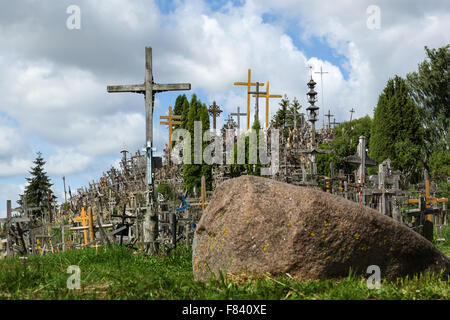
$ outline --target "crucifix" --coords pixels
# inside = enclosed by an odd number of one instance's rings
[[[322,65],[320,68],[320,72],[315,72],[316,74],[320,74],[321,84],[321,92],[322,104],[322,108],[326,107],[325,106],[324,103],[323,86],[323,74],[325,74],[329,73],[322,70]]]
[[[350,123],[352,120],[352,116],[355,111],[353,108],[350,110],[351,115],[350,118]]]
[[[234,82],[234,85],[243,85],[247,86],[247,131],[249,130],[250,126],[250,97],[249,93],[251,88],[251,86],[262,86],[265,84],[261,83],[252,83],[251,80],[251,69],[248,69],[248,82]]]
[[[261,97],[266,98],[266,119],[265,126],[266,130],[268,128],[269,118],[269,98],[282,98],[282,95],[273,94],[269,94],[269,81],[267,81],[266,84],[266,92],[259,92],[258,94],[258,85],[256,91],[257,92],[254,92],[253,96],[257,98],[256,102],[257,110],[258,108],[258,98]]]
[[[218,105],[217,106],[216,101],[213,101],[213,104],[209,107],[208,111],[213,118],[213,129],[216,130],[216,117],[220,116],[220,113],[222,113],[222,111]]]
[[[335,116],[330,113],[330,109],[327,114],[324,115],[328,118],[328,129],[331,129],[331,125],[330,118],[333,116]]]
[[[173,125],[180,125],[181,123],[181,121],[172,121],[175,120],[181,120],[181,116],[179,115],[173,115],[172,112],[172,108],[173,107],[169,106],[168,116],[160,116],[160,119],[166,119],[169,121],[161,121],[160,124],[163,125],[168,125],[169,129],[169,149],[171,152],[172,148],[172,133]]]
[[[246,116],[246,113],[240,113],[240,108],[238,105],[237,110],[237,112],[235,113],[231,113],[231,116],[237,116],[237,122],[238,130],[240,130],[240,116]]]
[[[130,92],[144,94],[145,100],[146,126],[146,142],[145,146],[147,162],[147,188],[149,196],[148,201],[149,205],[145,219],[147,227],[144,227],[144,242],[150,243],[153,245],[151,249],[155,253],[158,248],[156,241],[158,234],[158,216],[155,210],[152,210],[155,198],[154,192],[152,175],[153,143],[153,118],[154,94],[166,91],[183,90],[191,90],[191,83],[167,84],[158,84],[153,82],[152,65],[152,47],[145,47],[145,78],[143,84],[131,85],[124,85],[108,86],[107,91],[111,93],[114,92]]]

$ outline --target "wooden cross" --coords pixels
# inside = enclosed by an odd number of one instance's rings
[[[266,130],[268,128],[269,118],[269,98],[282,98],[282,95],[273,94],[269,94],[269,81],[267,81],[266,84],[266,92],[260,92],[259,95],[256,91],[253,95],[255,98],[258,94],[257,101],[259,96],[264,98],[265,96],[266,100],[266,119],[265,126]],[[257,90],[258,92],[258,88],[257,86]],[[258,106],[258,102],[256,105]]]
[[[353,108],[350,110],[351,115],[350,118],[350,123],[352,120],[352,116],[355,111]]]
[[[181,116],[179,115],[172,115],[172,108],[173,107],[169,106],[168,116],[160,116],[160,119],[166,119],[169,121],[161,121],[160,124],[163,125],[168,125],[169,129],[169,146],[170,152],[172,149],[172,133],[173,125],[178,125],[183,123],[180,121],[172,121],[175,120],[181,120]]]
[[[85,209],[86,208],[82,207],[80,216],[73,218],[73,221],[80,222],[83,227],[86,226],[88,226],[89,220],[89,218],[85,211]],[[86,245],[88,242],[88,230],[84,229],[83,231],[84,237],[84,241]]]
[[[261,83],[252,83],[251,80],[251,69],[248,69],[248,81],[246,82],[234,82],[234,85],[243,85],[247,86],[247,131],[249,130],[250,126],[250,97],[249,93],[251,88],[251,86],[263,86],[263,84]]]
[[[329,113],[324,115],[328,118],[328,129],[332,128],[331,127],[330,124],[331,126],[330,118],[335,115],[333,115],[330,113],[330,109],[328,112]]]
[[[131,92],[143,94],[145,95],[146,126],[146,142],[147,164],[147,184],[148,186],[152,185],[152,159],[153,151],[152,147],[153,139],[153,117],[154,97],[155,93],[158,93],[166,91],[183,90],[191,90],[191,83],[167,84],[158,84],[153,82],[152,67],[152,47],[146,47],[145,50],[146,57],[145,66],[146,70],[145,73],[145,79],[143,84],[133,85],[124,85],[108,86],[107,91],[111,93],[120,92]]]
[[[336,123],[335,118],[333,118],[333,122],[331,123],[333,126],[333,128],[337,127],[335,126],[341,124],[337,122]]]
[[[213,129],[216,130],[216,117],[218,117],[222,111],[218,105],[217,106],[216,101],[213,101],[213,104],[209,107],[208,111],[213,118]]]
[[[240,113],[240,108],[238,105],[237,110],[237,112],[235,113],[231,113],[231,116],[237,116],[237,120],[238,130],[240,130],[240,116],[246,116],[246,113]]]

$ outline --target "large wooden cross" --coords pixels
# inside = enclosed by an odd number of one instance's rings
[[[265,84],[261,83],[252,83],[251,80],[251,69],[248,69],[248,81],[246,82],[234,82],[234,85],[243,85],[247,86],[247,131],[249,130],[250,126],[250,97],[249,93],[251,88],[251,86],[262,86]]]
[[[256,92],[252,95],[256,97],[257,95],[257,100],[258,102],[258,97],[266,98],[266,121],[265,126],[266,130],[268,128],[269,120],[269,98],[282,98],[282,95],[274,94],[270,94],[269,91],[269,81],[267,81],[266,84],[266,92],[262,92],[258,93]]]
[[[145,47],[145,53],[146,57],[145,64],[145,79],[143,84],[131,85],[122,85],[108,86],[107,91],[111,93],[120,92],[130,92],[144,94],[145,98],[146,124],[146,139],[147,167],[147,182],[148,186],[152,185],[152,165],[153,143],[153,117],[154,95],[156,93],[167,91],[182,90],[191,90],[191,83],[165,84],[158,84],[153,82],[152,67],[152,47]]]
[[[172,108],[173,107],[169,106],[168,116],[160,116],[160,119],[166,119],[169,121],[161,121],[160,124],[163,125],[168,125],[169,129],[169,146],[170,152],[172,149],[172,126],[175,125],[179,125],[183,123],[180,121],[172,121],[175,120],[181,120],[181,116],[179,115],[172,115]]]
[[[213,129],[216,130],[216,119],[222,112],[222,111],[218,105],[217,106],[216,101],[213,101],[213,104],[209,107],[208,111],[209,113],[213,118]]]
[[[240,130],[240,117],[242,116],[246,116],[246,113],[242,113],[240,112],[240,108],[239,105],[237,108],[237,112],[235,113],[231,113],[231,116],[237,116],[237,120],[238,130]]]

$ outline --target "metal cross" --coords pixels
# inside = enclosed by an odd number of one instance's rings
[[[169,121],[161,121],[160,124],[163,125],[168,125],[169,129],[169,149],[172,150],[172,133],[173,125],[179,125],[183,123],[180,121],[172,121],[175,120],[181,120],[181,116],[179,115],[173,115],[172,112],[172,107],[170,106],[169,105],[168,116],[160,116],[160,119],[166,119]]]
[[[260,92],[259,89],[259,82],[256,82],[256,90],[254,91],[250,91],[249,90],[248,95],[253,94],[254,97],[256,97],[255,108],[255,117],[254,121],[259,120],[259,98],[263,96],[263,95],[267,95],[267,92]]]
[[[258,97],[261,97],[266,98],[266,119],[265,126],[266,130],[268,128],[269,120],[269,98],[282,98],[282,95],[273,94],[269,94],[269,81],[267,81],[266,84],[266,92],[260,92],[259,95],[256,93],[253,94],[254,97],[257,97],[256,104],[258,107]],[[257,86],[257,90],[258,92],[258,88]]]
[[[250,126],[250,97],[249,93],[251,88],[251,86],[263,86],[263,83],[252,83],[251,80],[251,69],[248,69],[248,81],[246,82],[234,82],[234,85],[243,85],[247,86],[247,131],[249,130]]]
[[[153,141],[153,117],[154,97],[155,93],[178,90],[191,90],[191,83],[165,84],[158,84],[153,82],[152,67],[152,47],[146,47],[145,50],[146,57],[145,64],[145,79],[143,84],[133,85],[124,85],[108,86],[107,91],[111,93],[120,92],[130,92],[144,94],[145,98],[146,124],[146,143],[147,165],[147,182],[148,186],[152,185],[152,157],[153,151],[152,147]]]
[[[210,114],[213,118],[213,129],[216,130],[216,117],[220,116],[220,113],[222,113],[222,111],[218,105],[217,106],[216,101],[213,101],[213,103],[208,110]]]
[[[320,74],[321,82],[321,92],[322,104],[322,108],[326,107],[325,106],[324,102],[323,87],[323,77],[322,79],[323,74],[325,74],[329,72],[322,71],[322,65],[320,68],[320,72],[315,72],[316,74]]]
[[[246,113],[240,113],[240,108],[238,105],[237,110],[237,112],[235,113],[231,113],[231,116],[237,116],[237,120],[238,130],[240,130],[240,116],[246,116]]]

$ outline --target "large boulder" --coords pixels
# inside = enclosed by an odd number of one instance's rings
[[[438,272],[444,268],[447,276],[450,269],[450,260],[425,238],[389,217],[385,216],[374,210],[338,196],[309,188],[301,187],[255,176],[242,176],[224,182],[216,189],[210,202],[197,227],[194,238],[193,249],[193,267],[195,279],[208,279],[211,271],[218,275],[218,271],[235,274],[248,273],[266,273],[277,274],[288,273],[292,276],[304,279],[335,278],[348,276],[350,267],[355,272],[365,274],[369,265],[380,266],[382,278],[393,278],[399,276],[412,275],[423,271]]]

